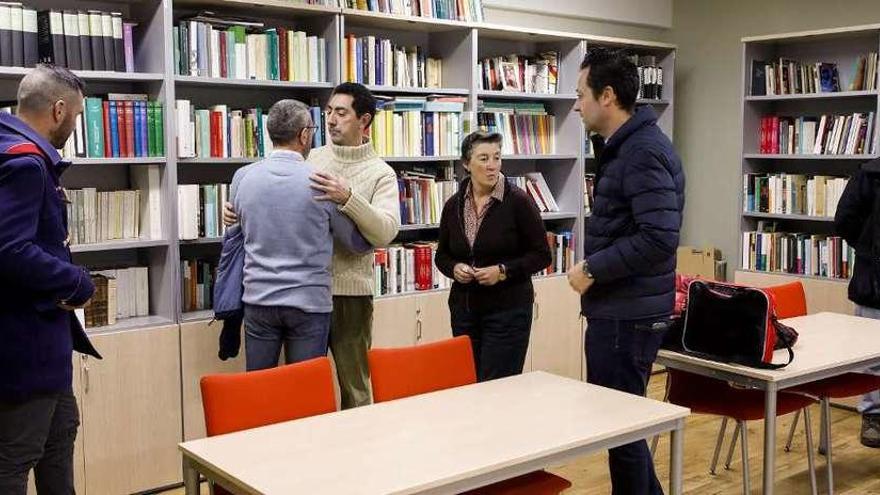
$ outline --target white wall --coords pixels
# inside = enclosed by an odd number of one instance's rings
[[[597,20],[664,28],[672,27],[673,7],[673,0],[516,0],[484,0],[483,3],[486,8],[511,11],[533,13],[552,13],[553,16]]]

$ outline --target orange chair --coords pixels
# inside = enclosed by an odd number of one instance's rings
[[[333,412],[337,409],[330,361],[326,356],[306,361],[264,370],[243,373],[208,375],[203,377],[200,382],[207,435],[212,436]],[[215,494],[227,495],[227,491],[215,486]]]
[[[443,341],[412,347],[387,349],[373,349],[368,352],[368,357],[374,401],[378,403],[430,392],[476,383],[476,374],[470,337],[461,336]],[[466,495],[555,495],[572,486],[568,480],[543,471],[537,471],[528,474],[466,492]]]

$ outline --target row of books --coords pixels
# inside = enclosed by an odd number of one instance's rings
[[[87,328],[92,328],[116,324],[118,320],[134,317],[140,317],[149,315],[149,275],[147,266],[126,268],[92,271],[92,280],[95,286],[95,292],[89,303],[85,308],[85,320]]]
[[[574,234],[569,230],[565,230],[558,232],[546,232],[547,241],[551,254],[551,263],[548,267],[537,274],[543,276],[567,272],[575,264],[576,252],[576,242]]]
[[[556,147],[556,127],[555,116],[547,114],[544,104],[537,102],[484,102],[480,101],[477,125],[479,129],[488,132],[497,132],[503,136],[502,154],[554,154]]]
[[[377,153],[381,156],[402,156],[409,157],[432,156],[454,156],[458,154],[460,143],[463,137],[463,129],[462,112],[465,98],[451,97],[440,97],[436,99],[427,100],[423,98],[398,98],[383,105],[377,112],[371,126],[371,141]]]
[[[528,193],[528,194],[535,202],[540,212],[559,212],[560,209],[544,177],[542,172],[531,172],[521,176],[508,177],[506,178]]]
[[[308,3],[335,7],[361,10],[396,15],[413,16],[451,20],[481,22],[485,20],[483,11],[482,0],[306,0]]]
[[[111,94],[105,99],[98,97],[86,97],[84,101],[84,112],[77,116],[74,130],[62,150],[62,155],[68,158],[78,157],[101,158],[161,157],[165,155],[164,109],[162,103],[157,101],[148,101],[147,95],[135,94]]]
[[[742,268],[748,270],[786,273],[820,277],[839,278],[850,278],[855,260],[855,250],[839,237],[814,234],[754,231],[742,233]]]
[[[34,8],[18,2],[0,2],[0,66],[34,67],[38,62],[53,64],[75,70],[101,70],[127,72],[134,72],[134,62],[133,29],[137,24],[123,21],[122,14],[117,12],[58,10],[38,11]]]
[[[824,115],[817,117],[804,116],[798,117],[765,116],[761,118],[759,134],[759,149],[761,154],[863,154],[872,153],[876,150],[874,112],[847,115]]]
[[[222,220],[222,210],[224,203],[228,201],[229,195],[229,184],[209,184],[205,185],[193,184],[178,185],[178,218],[179,240],[195,240],[201,238],[217,238],[223,236],[225,229]]]
[[[795,174],[747,174],[743,176],[744,212],[761,212],[775,214],[787,214],[826,217],[834,217],[838,203],[848,182],[847,178],[823,176],[810,176]]]
[[[496,90],[546,94],[557,94],[558,64],[558,52],[552,51],[546,51],[533,56],[529,56],[513,54],[504,56],[485,58],[478,62],[479,81],[481,90]]]
[[[176,100],[177,141],[178,156],[182,158],[256,158],[268,156],[274,148],[267,129],[268,112],[260,108],[232,109],[227,105],[215,105],[206,109],[196,109],[190,100]],[[326,138],[323,113],[319,107],[311,107],[312,118],[316,129],[313,140],[313,147],[323,146]]]
[[[630,57],[633,63],[637,68],[639,79],[639,91],[637,95],[637,99],[663,99],[663,68],[657,65],[655,56],[651,55],[644,55],[640,56],[635,54]]]
[[[878,71],[878,62],[880,62],[877,52],[871,52],[866,55],[860,56],[856,63],[855,75],[850,86],[850,91],[871,90],[876,90],[878,87],[877,79]]]
[[[400,87],[438,88],[442,86],[442,59],[429,57],[421,46],[406,47],[397,45],[390,40],[372,36],[356,37],[350,34],[345,37],[343,68],[346,81],[370,85],[380,85]]]
[[[441,274],[434,262],[434,257],[437,247],[437,243],[431,242],[416,243],[390,246],[386,248],[379,248],[374,251],[374,287],[376,296],[400,294],[409,292],[449,288],[453,281]]]
[[[181,259],[181,303],[183,312],[189,312],[213,309],[213,293],[218,261],[216,258],[210,259],[195,258],[197,259]]]
[[[325,38],[309,35],[305,32],[284,28],[267,28],[260,22],[241,21],[231,18],[219,18],[204,14],[180,22],[172,31],[175,73],[179,75],[219,78],[292,81],[307,82],[324,82],[328,80],[326,60],[328,54]]]
[[[778,60],[770,62],[757,60],[752,60],[751,94],[755,96],[805,94],[837,92],[841,91],[840,77],[837,63],[822,62],[806,63],[784,58]]]
[[[431,175],[409,172],[405,172],[398,178],[401,224],[439,224],[444,204],[458,191],[458,183],[453,180],[437,180]]]

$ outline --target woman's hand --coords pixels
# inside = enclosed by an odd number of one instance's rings
[[[500,269],[499,265],[494,265],[486,267],[474,269],[474,277],[480,285],[487,286],[492,286],[499,282],[500,274]]]
[[[454,267],[453,272],[455,280],[460,283],[465,284],[472,282],[474,279],[474,269],[468,265],[463,263],[457,263]]]

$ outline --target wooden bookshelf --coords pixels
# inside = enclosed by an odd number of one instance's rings
[[[850,28],[842,28],[742,38],[743,61],[742,78],[742,135],[741,174],[772,174],[779,173],[844,177],[852,173],[859,163],[876,158],[877,132],[873,135],[865,154],[759,154],[761,117],[767,115],[776,115],[789,117],[873,113],[876,128],[880,99],[880,90],[849,90],[857,58],[880,50],[880,26],[858,26]],[[735,275],[736,282],[768,285],[795,280],[802,281],[807,292],[808,308],[811,312],[825,310],[851,312],[852,306],[847,299],[847,279],[777,272],[758,271],[743,265],[743,234],[756,230],[758,222],[775,222],[776,231],[825,235],[834,235],[833,218],[817,216],[743,212],[744,196],[743,185],[739,184],[739,236]],[[755,95],[752,90],[752,61],[773,62],[781,58],[807,64],[824,62],[837,64],[841,92]]]

